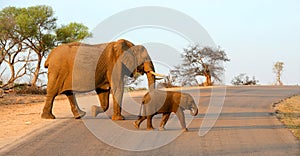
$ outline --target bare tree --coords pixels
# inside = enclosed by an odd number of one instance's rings
[[[275,72],[276,78],[276,84],[279,85],[283,85],[282,81],[281,80],[282,73],[284,65],[284,63],[279,61],[275,63],[273,69],[274,74]]]
[[[194,73],[195,71],[192,67],[184,65],[173,66],[176,69],[170,70],[170,75],[171,75],[173,80],[175,84],[176,86],[176,84],[180,86],[193,86],[200,85],[196,78],[197,75]],[[193,76],[189,75],[188,73],[192,73],[196,75]]]
[[[27,65],[30,63],[28,62],[35,61],[31,59],[31,52],[26,52],[26,49],[23,48],[22,43],[18,42],[20,43],[9,42],[10,46],[7,46],[3,48],[4,50],[5,56],[1,65],[1,67],[6,66],[2,63],[4,62],[10,70],[10,77],[8,81],[1,86],[3,87],[8,86],[12,87],[15,81],[16,80],[26,75],[27,71]],[[1,76],[3,76],[6,69],[7,68],[3,68],[3,71],[1,71]],[[5,44],[7,42],[1,42],[1,45]],[[8,40],[7,40],[5,41],[10,41]]]
[[[136,90],[137,89],[136,87],[143,81],[141,75],[139,74],[137,74],[132,77],[125,76],[124,78],[124,82],[125,86],[126,87],[128,91]]]
[[[162,87],[163,88],[170,88],[178,86],[176,84],[176,78],[175,78],[170,75],[169,75],[167,76],[162,80],[159,82],[158,83],[158,88]]]
[[[183,58],[183,62],[180,66],[175,66],[175,69],[171,71],[171,73],[175,78],[180,80],[183,86],[188,85],[199,85],[199,83],[196,78],[196,77],[200,76],[204,76],[206,80],[204,83],[205,86],[211,86],[213,83],[213,79],[220,82],[221,80],[220,76],[221,76],[224,70],[223,65],[222,67],[220,63],[230,61],[227,57],[226,53],[218,47],[219,48],[215,49],[210,47],[202,47],[198,44],[185,48],[182,56]]]

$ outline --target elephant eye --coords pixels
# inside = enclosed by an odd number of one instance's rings
[[[140,64],[137,68],[137,71],[140,73],[144,73],[144,67],[142,63],[141,66]]]

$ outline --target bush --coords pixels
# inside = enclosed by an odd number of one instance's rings
[[[253,76],[251,81],[249,77],[249,75],[248,77],[245,73],[241,73],[243,74],[239,74],[238,76],[235,76],[231,82],[233,85],[258,85],[256,84],[260,81],[257,80],[256,81],[254,76]]]
[[[44,89],[40,87],[32,86],[28,84],[15,84],[14,87],[14,92],[18,94],[37,94],[42,95],[46,94],[46,89]]]

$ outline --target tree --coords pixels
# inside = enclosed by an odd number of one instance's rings
[[[3,64],[4,61],[10,69],[10,77],[7,82],[0,85],[3,87],[8,86],[13,87],[14,81],[21,77],[25,75],[27,71],[26,67],[30,59],[31,53],[26,53],[26,49],[23,44],[25,38],[23,34],[24,32],[24,27],[19,26],[23,23],[22,15],[23,9],[18,9],[14,7],[9,7],[0,11],[0,50],[1,56],[0,58],[1,76],[3,76],[3,74],[6,69]],[[16,68],[17,65],[20,68]]]
[[[231,82],[233,85],[256,85],[259,81],[255,79],[254,75],[252,78],[252,80],[250,80],[249,75],[248,77],[245,73],[241,73],[243,74],[239,74],[238,76],[235,76]]]
[[[284,65],[284,63],[279,61],[275,63],[273,69],[274,74],[275,72],[276,78],[276,84],[279,85],[283,85],[282,81],[281,80],[282,73]]]
[[[35,6],[26,8],[22,15],[23,22],[20,25],[20,27],[24,27],[24,32],[23,34],[26,38],[23,43],[30,48],[30,50],[34,52],[35,54],[36,65],[29,69],[32,73],[32,77],[31,84],[35,87],[39,76],[40,75],[45,72],[40,72],[41,70],[41,66],[43,58],[55,45],[55,35],[51,34],[51,32],[53,32],[56,27],[56,20],[57,20],[53,15],[53,11],[51,7],[41,5],[43,6]]]
[[[196,77],[200,76],[204,76],[206,80],[204,83],[205,86],[211,86],[213,83],[212,77],[215,81],[221,81],[220,77],[225,69],[219,64],[222,62],[226,62],[231,60],[227,58],[227,57],[226,53],[218,47],[219,48],[215,49],[210,47],[201,47],[201,46],[197,44],[184,49],[184,50],[183,56],[182,54],[183,59],[183,63],[179,66],[175,66],[175,70],[171,70],[171,75],[172,74],[174,78],[180,81],[182,85],[199,85],[199,83],[196,78]]]
[[[80,23],[77,23],[73,22],[67,25],[62,25],[60,28],[56,29],[56,33],[57,39],[60,43],[66,43],[78,41],[88,37],[91,37],[92,35],[92,34],[88,32],[88,27]]]
[[[170,75],[166,76],[161,82],[158,82],[158,87],[167,88],[177,87],[176,86],[176,79],[172,77],[170,76],[172,75]]]
[[[6,62],[10,68],[10,73],[12,76],[8,82],[13,84],[16,79],[28,74],[32,76],[31,83],[32,86],[36,86],[39,76],[45,73],[41,68],[43,60],[52,48],[62,43],[66,43],[83,39],[87,37],[91,36],[86,26],[74,22],[60,28],[56,29],[56,23],[57,19],[53,16],[54,12],[51,7],[42,5],[40,6],[36,6],[25,8],[7,7],[0,11],[0,65],[4,62]],[[15,72],[17,66],[19,66],[19,71]],[[16,65],[17,64],[24,63],[21,65]],[[0,73],[4,73],[1,70]]]
[[[88,27],[80,23],[73,22],[67,25],[56,29],[56,19],[53,15],[53,11],[51,7],[47,6],[36,6],[27,8],[26,18],[27,25],[33,25],[36,27],[30,27],[29,30],[30,34],[27,35],[29,36],[26,40],[25,44],[36,53],[36,57],[37,61],[35,68],[30,69],[33,73],[31,84],[35,86],[37,82],[39,75],[46,73],[41,70],[41,65],[43,57],[45,57],[53,47],[62,43],[67,43],[71,42],[78,41],[91,36],[91,33],[88,32]],[[51,34],[54,33],[56,34]]]

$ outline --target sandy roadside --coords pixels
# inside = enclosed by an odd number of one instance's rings
[[[1,126],[0,133],[0,149],[6,148],[19,140],[30,135],[46,128],[51,128],[49,127],[54,126],[59,123],[74,118],[70,109],[70,105],[65,95],[60,95],[55,99],[53,107],[53,114],[58,118],[54,120],[41,119],[40,114],[42,111],[44,104],[44,102],[33,103],[19,104],[0,105],[0,128]],[[146,91],[137,91],[135,92],[127,93],[127,95],[132,96],[140,96],[144,95]],[[88,95],[82,95],[84,96],[75,97],[79,100],[90,96]],[[81,108],[87,112],[86,108]],[[96,100],[95,104],[98,104]],[[27,99],[26,101],[31,101]]]
[[[66,120],[73,119],[73,117],[68,100],[65,95],[59,95],[54,102],[53,110],[53,114],[58,118],[54,120],[41,119],[40,114],[44,105],[44,102],[33,103],[27,102],[31,99],[23,99],[28,97],[15,97],[18,98],[11,101],[13,102],[19,102],[23,100],[24,104],[10,104],[6,105],[0,104],[0,127],[1,125],[0,134],[0,150],[14,143],[23,138],[46,128],[48,128]],[[142,90],[142,91],[129,92],[124,94],[124,95],[132,97],[141,97],[147,92]],[[84,97],[88,97],[92,95],[87,94],[83,95],[76,96],[77,100],[84,99]],[[188,87],[186,88],[180,88],[164,89],[167,90],[173,90],[190,89],[194,87]],[[90,107],[86,108],[81,108],[86,111],[90,108]],[[95,101],[95,104],[98,104],[98,101]]]
[[[66,98],[60,98],[60,100],[55,100],[54,104],[53,113],[56,115],[65,118],[61,119],[51,120],[41,119],[40,114],[44,104],[44,102],[25,104],[0,105],[0,128],[1,126],[0,133],[0,149],[26,136],[31,133],[33,133],[39,129],[53,125],[58,122],[60,122],[63,120],[72,119],[72,115],[69,104]]]

